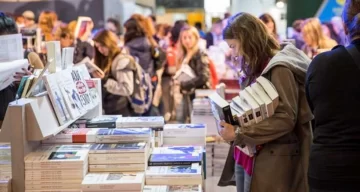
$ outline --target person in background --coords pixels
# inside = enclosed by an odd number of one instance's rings
[[[50,11],[44,11],[40,14],[39,19],[39,27],[41,30],[45,38],[45,41],[51,41],[55,40],[55,38],[53,32],[55,26],[57,22],[57,15]]]
[[[16,16],[15,19],[16,25],[18,26],[19,30],[25,26],[25,19],[21,14],[20,16]]]
[[[205,39],[206,35],[206,34],[203,30],[202,23],[200,22],[196,22],[195,24],[195,28],[198,30],[200,37]]]
[[[162,76],[162,82],[161,86],[162,90],[162,99],[164,115],[165,121],[167,122],[171,120],[175,120],[174,117],[175,117],[174,113],[175,113],[174,95],[173,90],[174,90],[173,81],[173,76],[175,75],[176,71],[177,56],[178,54],[177,52],[178,42],[181,30],[186,24],[183,20],[178,20],[180,21],[176,21],[173,27],[170,32],[170,42],[169,46],[166,50],[166,63],[164,68],[164,72]]]
[[[165,30],[168,26],[167,24],[157,24],[155,28],[156,33],[154,37],[154,38],[157,42],[158,43],[165,38],[167,34]]]
[[[67,27],[63,27],[62,29],[61,27],[61,32],[59,36],[59,39],[58,39],[60,42],[61,48],[72,47],[74,46],[74,38],[73,34]]]
[[[313,116],[306,100],[304,83],[306,73],[310,60],[307,56],[292,44],[283,44],[282,48],[274,37],[269,33],[261,20],[248,13],[239,13],[230,19],[228,25],[223,32],[225,40],[233,51],[232,55],[237,61],[245,76],[241,81],[241,88],[244,89],[254,83],[260,75],[271,81],[279,96],[279,104],[272,116],[247,127],[240,127],[223,122],[219,122],[223,128],[220,132],[221,137],[226,141],[232,143],[219,185],[225,186],[234,184],[233,178],[235,173],[237,192],[261,192],[265,191],[288,192],[308,192],[308,187],[306,177],[311,137],[311,121]],[[250,156],[240,149],[245,146],[256,149],[254,156]]]
[[[223,30],[222,22],[223,21],[219,20],[212,24],[211,32],[207,33],[205,38],[206,42],[206,48],[209,48],[210,46],[214,46],[218,45],[222,40],[223,42],[222,33],[222,28]]]
[[[304,21],[302,20],[298,20],[294,21],[292,26],[294,31],[292,37],[290,38],[295,40],[295,44],[298,49],[301,49],[304,45],[304,41],[302,37],[301,31],[301,27],[302,27]]]
[[[342,18],[338,16],[336,16],[332,18],[330,22],[331,22],[337,35],[338,35],[341,40],[341,42],[337,42],[341,45],[347,45],[349,43],[347,39],[347,34],[346,36],[345,31],[343,23]]]
[[[262,15],[259,18],[260,20],[264,22],[266,26],[268,31],[273,37],[279,41],[280,41],[280,38],[277,32],[277,29],[276,24],[274,19],[270,14],[266,13]]]
[[[113,32],[118,36],[122,35],[121,34],[121,26],[119,21],[114,18],[109,18],[106,23],[105,28],[105,29],[109,30]]]
[[[94,47],[88,40],[91,34],[92,28],[93,30],[93,25],[91,21],[90,25],[87,25],[86,31],[82,37],[74,37],[75,33],[77,22],[75,19],[74,21],[72,21],[68,24],[67,28],[71,33],[74,39],[74,45],[75,49],[74,54],[74,64],[76,64],[80,62],[85,58],[88,57],[90,60],[94,58],[95,51]]]
[[[310,160],[308,174],[309,185],[311,192],[355,192],[359,191],[360,173],[360,151],[359,144],[360,128],[358,114],[360,106],[359,93],[360,85],[360,51],[360,2],[355,0],[346,0],[344,5],[343,14],[343,21],[348,38],[351,42],[349,47],[340,46],[334,47],[331,51],[320,54],[313,59],[307,72],[306,83],[306,91],[308,100],[315,117],[314,134],[313,144],[311,145]]]
[[[153,37],[156,41],[157,43],[159,40],[155,35],[156,32],[155,31],[157,24],[157,19],[155,15],[150,15],[150,16],[145,19],[147,19],[149,23],[151,23],[152,28],[154,31],[153,33],[154,37]]]
[[[319,19],[315,18],[310,18],[306,20],[305,20],[303,25],[302,28],[302,34],[305,44],[302,49],[310,58],[312,58],[317,55],[317,54],[323,50],[331,49],[337,45],[336,41],[331,39],[325,35],[322,29],[321,23],[320,23]]]
[[[331,39],[335,40],[338,43],[336,44],[341,44],[342,41],[340,35],[339,37],[335,30],[334,26],[331,22],[327,23],[329,22],[322,24],[323,29],[324,33],[328,37]]]
[[[94,40],[96,49],[95,50],[95,63],[100,69],[104,71],[105,75],[106,76],[102,76],[96,73],[91,74],[93,77],[102,78],[103,93],[103,108],[106,114],[111,115],[115,115],[132,116],[133,114],[131,106],[128,97],[132,95],[134,90],[134,79],[135,67],[128,56],[125,56],[126,53],[117,45],[118,39],[116,35],[112,31],[106,30],[101,30],[95,35]]]
[[[27,69],[23,69],[23,72],[14,74],[15,82],[13,83],[9,86],[1,90],[0,91],[0,129],[6,113],[6,111],[8,106],[10,102],[14,101],[16,98],[16,94],[18,87],[19,82],[21,81],[22,77],[27,75],[31,75],[31,72]],[[0,36],[6,35],[17,34],[18,30],[15,22],[12,18],[5,15],[4,13],[0,12]]]
[[[180,122],[188,122],[188,118],[190,117],[192,101],[195,97],[195,89],[209,89],[211,86],[210,78],[209,59],[207,55],[204,51],[200,49],[198,43],[200,39],[199,33],[195,27],[185,26],[181,31],[179,39],[180,40],[178,45],[177,52],[178,50],[177,68],[180,69],[185,65],[188,65],[192,70],[196,77],[187,81],[179,82],[175,81],[175,84],[179,85],[180,91],[183,95],[182,104],[181,102],[182,109],[180,108],[178,109],[182,111],[177,112],[177,120]]]
[[[30,29],[37,28],[37,26],[35,20],[35,15],[32,11],[28,10],[24,12],[23,13],[22,15],[24,19],[24,28]]]

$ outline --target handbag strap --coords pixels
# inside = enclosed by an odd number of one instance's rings
[[[352,44],[350,46],[346,47],[346,49],[351,56],[355,63],[358,67],[360,70],[360,53],[356,46]]]

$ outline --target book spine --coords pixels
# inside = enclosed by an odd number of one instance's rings
[[[224,118],[225,122],[232,125],[236,125],[237,123],[234,118],[231,111],[231,107],[229,106],[227,106],[222,109],[223,110]]]
[[[256,123],[258,123],[262,121],[263,120],[260,107],[259,108],[253,109],[253,111],[255,118]]]

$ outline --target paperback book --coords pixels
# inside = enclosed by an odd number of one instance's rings
[[[197,147],[193,146],[195,147],[168,147],[154,148],[149,159],[149,161],[148,165],[151,166],[163,166],[182,165],[190,165],[194,163],[197,163],[202,164],[203,157],[203,153],[204,149],[201,147]]]
[[[132,128],[129,128],[125,129],[100,129],[97,134],[96,139],[96,143],[115,143],[134,142],[148,142],[150,139],[152,132],[153,131],[149,128],[138,128],[136,129]]]
[[[85,68],[86,72],[83,71],[82,65],[80,65],[72,68],[72,72],[71,73],[73,81],[74,81],[77,92],[80,98],[80,101],[82,105],[86,110],[90,110],[96,106],[95,101],[92,100],[92,95],[91,97],[90,91],[85,78],[84,75],[84,73],[88,73],[86,67]]]
[[[131,143],[113,144],[93,144],[89,152],[90,154],[93,153],[103,154],[108,153],[143,153],[147,150],[148,146],[147,143],[143,142],[139,142],[141,143]]]
[[[146,172],[146,184],[149,185],[183,185],[202,184],[202,169],[200,165],[198,164],[191,164],[193,165],[171,166],[149,167],[147,171]]]
[[[94,129],[80,128],[67,128],[55,136],[49,138],[42,141],[42,143],[46,144],[67,143],[95,143],[96,139],[97,132],[100,130],[95,128]]]
[[[120,115],[103,115],[90,119],[79,119],[74,122],[70,127],[75,128],[121,128],[121,124],[122,116]]]

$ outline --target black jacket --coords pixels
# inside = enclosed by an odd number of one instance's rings
[[[181,83],[181,90],[186,91],[191,91],[195,89],[206,89],[210,87],[209,81],[210,77],[209,63],[209,59],[205,52],[199,50],[191,59],[188,64],[192,69],[196,75],[194,79],[184,82]]]
[[[11,85],[6,88],[0,91],[0,121],[3,121],[6,113],[7,108],[10,102],[14,101],[16,97],[17,86],[13,85]]]
[[[310,187],[322,190],[354,191],[358,191],[358,184],[360,181],[360,126],[359,118],[360,100],[360,70],[344,46],[337,46],[332,51],[323,53],[315,57],[310,66],[307,73],[306,87],[307,97],[315,117],[314,138],[310,156],[309,170],[308,174]],[[356,46],[360,51],[360,39],[353,42]]]
[[[82,61],[84,58],[89,57],[89,59],[93,59],[95,55],[95,50],[93,46],[88,42],[77,39],[77,43],[75,44],[74,57],[73,59],[75,64],[76,64]]]
[[[138,37],[140,38],[136,38],[126,43],[125,45],[128,49],[130,53],[130,55],[138,59],[138,62],[140,65],[145,71],[146,72],[151,75],[151,76],[155,74],[153,59],[152,54],[152,48],[149,42],[146,37]]]

